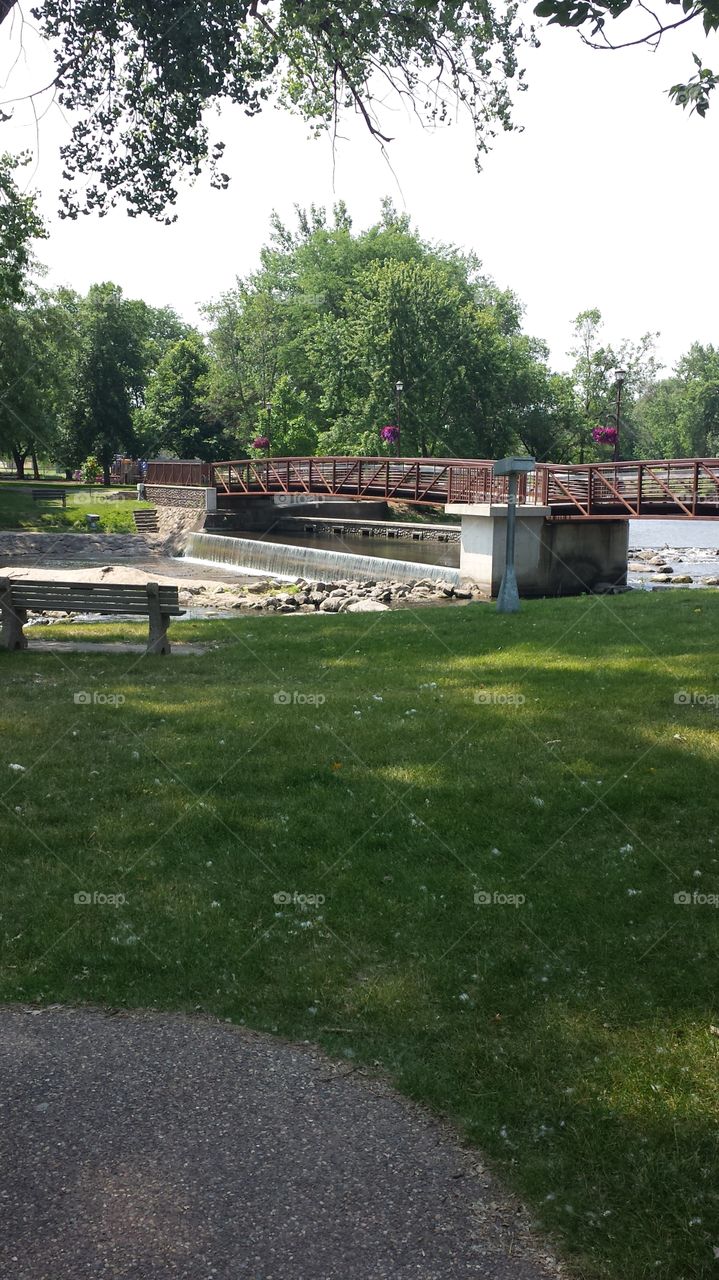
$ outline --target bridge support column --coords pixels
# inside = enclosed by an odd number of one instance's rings
[[[628,520],[550,520],[550,507],[517,506],[515,569],[520,596],[547,596],[580,594],[603,584],[614,586],[626,585],[629,532]],[[445,509],[448,513],[461,516],[461,540],[460,569],[462,576],[472,580],[486,593],[495,598],[499,590],[505,565],[507,508],[505,504],[448,504]]]

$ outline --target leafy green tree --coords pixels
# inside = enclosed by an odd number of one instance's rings
[[[38,290],[27,297],[23,305],[0,308],[0,383],[3,388],[0,398],[0,449],[12,456],[18,480],[24,478],[28,457],[32,463],[34,475],[38,477],[38,457],[54,458],[61,446],[60,423],[62,409],[70,390],[70,367],[75,340],[72,318],[61,295]]]
[[[259,270],[208,309],[212,358],[209,400],[242,454],[257,435],[269,435],[273,453],[378,453],[380,428],[396,418],[395,384],[402,380],[401,442],[404,453],[492,456],[508,448],[521,431],[543,437],[546,449],[569,431],[566,386],[551,382],[545,346],[521,333],[522,307],[514,293],[500,290],[482,274],[480,261],[451,247],[428,245],[387,200],[376,225],[356,234],[346,207],[338,204],[330,219],[323,209],[298,210],[296,226],[290,229],[274,218]]]
[[[648,457],[715,457],[719,451],[719,349],[695,343],[677,365],[673,375],[647,387],[634,409],[642,455]]]
[[[210,361],[200,334],[192,333],[169,347],[160,361],[148,385],[145,405],[136,418],[136,424],[141,440],[141,453],[153,454],[159,451],[169,451],[182,458],[198,457],[204,460],[217,458],[217,425],[208,408],[207,396]]]
[[[345,300],[343,318],[328,317],[315,343],[316,366],[323,389],[323,404],[335,426],[318,438],[319,449],[340,444],[343,434],[350,452],[377,453],[380,427],[395,420],[395,383],[401,381],[401,449],[406,456],[462,452],[464,441],[496,443],[499,424],[493,411],[492,380],[487,377],[488,366],[497,361],[498,334],[488,315],[477,311],[469,285],[458,283],[453,264],[430,258],[420,261],[377,261],[360,273]]]
[[[7,154],[0,154],[0,307],[19,304],[26,295],[32,262],[32,243],[34,239],[46,238],[47,233],[36,208],[35,197],[21,193],[14,178],[17,170],[29,161],[28,155],[13,157]]]
[[[147,368],[147,344],[149,333],[149,309],[145,304],[125,299],[120,288],[112,283],[93,285],[79,307],[78,352],[73,371],[73,383],[66,421],[66,436],[71,441],[77,463],[91,453],[100,459],[105,484],[109,484],[112,461],[117,452],[134,450],[133,411],[142,404]]]
[[[603,319],[599,310],[594,308],[580,313],[574,323],[574,346],[569,353],[574,359],[572,373],[579,409],[577,417],[574,450],[576,460],[602,456],[602,446],[592,444],[591,431],[595,426],[616,424],[616,369],[622,369],[625,375],[622,390],[620,432],[622,458],[637,456],[638,441],[633,418],[633,404],[656,379],[658,366],[654,345],[658,334],[646,333],[637,343],[624,339],[615,348],[602,340]]]
[[[222,170],[223,143],[212,138],[205,117],[223,100],[240,105],[248,116],[256,115],[268,101],[278,101],[300,113],[315,131],[336,128],[343,110],[356,111],[381,146],[390,142],[381,116],[388,89],[412,102],[418,115],[432,126],[449,122],[457,104],[470,113],[480,150],[485,150],[498,128],[511,129],[511,86],[523,87],[518,50],[531,36],[514,2],[494,5],[488,0],[433,5],[407,0],[384,4],[369,0],[328,4],[313,0],[225,0],[189,5],[183,0],[125,0],[118,6],[95,0],[40,0],[33,12],[55,55],[54,95],[57,102],[74,120],[70,141],[61,149],[67,187],[62,196],[64,211],[73,217],[83,210],[103,212],[121,198],[131,212],[163,216],[176,199],[180,175],[196,176],[207,166],[214,186],[225,187],[230,179]],[[13,10],[17,0],[0,0],[0,24]]]

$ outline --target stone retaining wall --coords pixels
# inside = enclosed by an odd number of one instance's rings
[[[183,509],[214,510],[213,497],[217,500],[215,490],[202,487],[146,484],[147,499],[160,507],[171,507]]]

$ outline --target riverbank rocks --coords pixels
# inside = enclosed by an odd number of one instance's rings
[[[180,601],[183,607],[285,614],[313,613],[382,612],[394,608],[436,605],[484,598],[475,585],[463,580],[460,586],[446,580],[437,581],[427,578],[408,582],[367,579],[313,583],[303,579],[291,584],[262,579],[235,589],[231,586],[206,588],[193,583],[180,588]]]

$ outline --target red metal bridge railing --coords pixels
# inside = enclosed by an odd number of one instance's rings
[[[189,461],[151,462],[148,467],[148,484],[216,486],[220,498],[285,494],[360,499],[396,499],[418,504],[466,504],[503,503],[507,496],[507,478],[493,476],[493,460],[480,459],[395,458],[341,457],[264,458],[208,463]],[[519,476],[518,503],[550,507],[552,519],[611,518],[719,518],[719,459],[675,459],[569,465],[538,463],[534,473]]]
[[[273,458],[214,463],[214,473],[218,494],[235,495],[275,494],[279,493],[319,495],[353,499],[371,498],[382,499],[394,498],[420,504],[453,503],[485,503],[505,500],[507,489],[506,478],[493,478],[493,460],[417,458],[346,457]],[[534,501],[534,476],[521,477],[519,500],[523,502]]]

